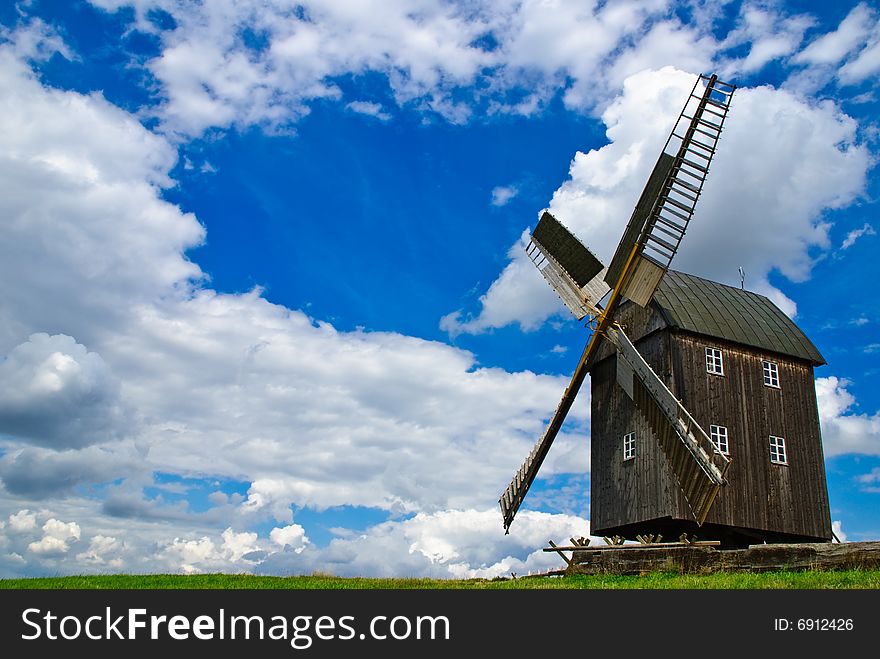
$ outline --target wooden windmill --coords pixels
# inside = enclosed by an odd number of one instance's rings
[[[526,252],[578,321],[589,315],[595,328],[550,424],[499,500],[506,532],[510,525],[564,421],[585,378],[590,361],[604,338],[617,348],[617,380],[649,424],[670,465],[698,524],[703,523],[724,481],[729,462],[724,454],[716,452],[710,438],[650,367],[614,319],[614,311],[624,298],[644,307],[651,300],[678,249],[699,198],[720,136],[735,86],[703,74],[697,80],[638,201],[611,262],[607,268],[561,224],[545,211],[534,230]]]
[[[794,542],[831,540],[832,533],[812,367],[825,361],[802,331],[766,297],[669,269],[702,191],[735,88],[713,76],[699,76],[638,201],[608,268],[547,211],[542,214],[525,249],[544,277],[578,320],[589,316],[593,333],[549,425],[499,500],[505,531],[509,529],[588,372],[592,377],[592,426],[591,531],[630,538],[658,533],[668,537],[707,528],[727,546],[743,546],[756,541]],[[636,456],[636,441],[641,434],[642,448]],[[736,485],[718,496],[729,480]]]

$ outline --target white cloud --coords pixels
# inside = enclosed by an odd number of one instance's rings
[[[236,532],[231,528],[227,528],[222,534],[223,543],[221,549],[224,554],[232,561],[238,561],[247,555],[260,550],[257,540],[257,533],[251,532]]]
[[[76,560],[86,565],[106,568],[121,569],[125,563],[119,555],[123,548],[123,543],[114,537],[97,535],[91,538],[90,544],[87,550],[81,553],[76,555]]]
[[[160,198],[176,158],[170,144],[100,97],[47,89],[1,45],[0,93],[11,110],[0,115],[0,134],[7,148],[0,160],[0,208],[8,227],[0,248],[0,346],[5,354],[5,420],[0,473],[8,496],[71,501],[94,485],[105,484],[96,514],[114,522],[89,526],[88,535],[121,538],[128,526],[158,522],[247,525],[266,515],[290,522],[290,506],[368,506],[401,513],[492,505],[539,433],[565,385],[565,378],[481,367],[471,353],[446,345],[389,332],[339,331],[329,324],[267,301],[258,289],[238,296],[208,289],[199,269],[183,255],[205,237],[199,221]],[[196,515],[182,501],[144,494],[154,470],[194,478],[226,478],[250,484],[247,499],[212,500],[214,508]],[[181,564],[196,566],[199,551],[228,563],[231,549],[209,534],[213,549],[198,537],[179,536],[163,553]],[[584,445],[587,408],[578,406],[567,441]],[[583,465],[566,449],[549,465],[547,474]],[[127,565],[139,561],[126,552]]]
[[[162,41],[162,53],[147,65],[164,88],[166,99],[160,112],[169,131],[195,136],[212,127],[260,125],[272,130],[284,129],[309,112],[309,103],[319,99],[341,99],[342,93],[332,80],[336,76],[376,71],[385,75],[398,103],[415,102],[453,118],[461,111],[450,99],[448,90],[471,82],[481,69],[491,63],[492,54],[471,45],[487,28],[480,14],[459,6],[425,1],[416,6],[406,2],[304,2],[297,11],[285,3],[243,2],[222,6],[215,3],[183,4],[158,0],[133,3],[97,3],[111,10],[126,4],[136,4],[138,28],[158,33]],[[175,29],[160,31],[148,19],[148,11],[160,7],[174,16]],[[247,34],[256,35],[256,44],[247,42]]]
[[[497,186],[491,190],[491,203],[493,206],[500,207],[504,206],[510,202],[517,195],[519,191],[516,186],[511,185],[509,186]]]
[[[135,119],[97,95],[85,95],[44,88],[8,48],[0,47],[0,94],[5,110],[0,117],[0,141],[5,145],[0,160],[0,214],[4,219],[4,239],[0,244],[0,294],[5,302],[0,311],[0,352],[6,354],[33,333],[65,334],[95,353],[99,335],[109,340],[123,328],[131,306],[163,296],[187,295],[189,281],[202,277],[200,269],[183,256],[183,251],[200,243],[205,233],[195,217],[160,199],[161,187],[169,185],[168,170],[175,164],[175,151],[165,140],[150,133]]]
[[[75,522],[63,522],[52,517],[44,523],[42,528],[44,535],[39,541],[35,541],[28,544],[28,550],[36,554],[55,556],[66,554],[72,541],[79,540],[81,532],[79,525]]]
[[[566,515],[553,515],[526,510],[520,511],[509,535],[503,533],[498,510],[441,510],[432,514],[420,513],[408,520],[387,522],[375,526],[358,536],[333,539],[328,546],[319,550],[308,548],[298,555],[292,552],[271,554],[259,567],[259,572],[305,574],[318,570],[341,576],[378,576],[420,575],[438,578],[488,578],[544,572],[565,566],[557,555],[541,551],[550,537],[560,544],[568,544],[570,537],[589,537],[589,524],[586,520]]]
[[[391,119],[392,115],[385,111],[380,103],[361,101],[352,101],[345,106],[354,112],[374,117],[383,121],[387,121]]]
[[[509,262],[485,294],[480,297],[481,311],[476,317],[469,315],[465,317],[461,310],[451,312],[440,319],[439,327],[453,338],[461,333],[476,334],[515,323],[524,331],[537,330],[549,316],[565,311],[561,301],[548,285],[524,251],[528,238],[528,229],[508,252]]]
[[[91,352],[68,336],[37,333],[30,336],[27,342],[14,347],[0,362],[0,432],[7,434],[38,445],[56,448],[81,447],[90,444],[118,439],[130,430],[132,423],[120,400],[120,385],[100,355]]]
[[[299,524],[273,529],[265,539],[252,532],[237,532],[232,529],[186,528],[188,522],[166,522],[160,525],[130,524],[119,527],[126,536],[108,534],[106,520],[88,513],[85,500],[79,508],[83,523],[61,522],[48,510],[41,512],[42,532],[37,527],[27,530],[30,535],[9,535],[5,555],[0,556],[0,575],[75,574],[115,571],[135,573],[189,573],[210,572],[276,574],[309,574],[320,572],[343,576],[390,576],[413,575],[441,578],[488,578],[539,573],[565,566],[558,555],[541,551],[549,539],[566,546],[570,537],[590,537],[588,520],[570,515],[521,510],[508,536],[504,533],[498,508],[447,510],[416,514],[406,519],[383,522],[358,533],[347,533],[320,547],[309,543]],[[89,538],[88,548],[75,553],[69,548],[83,536]],[[75,509],[65,504],[68,513]]]
[[[744,57],[738,57],[723,64],[722,77],[729,78],[757,71],[770,62],[793,54],[799,46],[807,29],[813,26],[815,20],[806,15],[787,16],[774,8],[758,2],[745,2],[738,17],[737,26],[720,45],[721,49],[730,49],[747,45],[749,50]]]
[[[544,418],[564,388],[563,378],[477,367],[472,354],[441,344],[389,333],[343,332],[253,295],[233,296],[204,291],[188,301],[152,308],[140,318],[140,332],[128,335],[114,358],[137,364],[140,354],[163,354],[164,371],[140,373],[125,384],[144,416],[158,421],[142,428],[141,439],[150,445],[150,461],[176,473],[223,475],[252,482],[244,509],[288,519],[290,503],[323,507],[348,504],[407,510],[492,501],[542,428]],[[503,456],[488,466],[482,457],[488,446]],[[574,413],[575,422],[585,419],[586,409]],[[448,467],[447,473],[434,468],[439,461]],[[168,373],[187,374],[169,378]]]
[[[383,332],[344,331],[269,301],[258,290],[242,295],[221,294],[207,288],[200,269],[184,255],[206,235],[196,218],[161,199],[177,156],[172,145],[99,96],[47,89],[21,61],[26,49],[0,44],[0,142],[0,211],[7,229],[0,247],[0,352],[10,356],[2,366],[20,387],[0,389],[16,410],[34,410],[29,432],[3,430],[0,501],[8,513],[0,572],[32,574],[114,569],[137,571],[326,571],[354,575],[496,576],[559,567],[559,558],[539,551],[547,539],[589,534],[586,520],[522,510],[511,535],[504,537],[494,501],[538,435],[566,383],[566,379],[480,367],[473,354],[439,343]],[[148,9],[162,5],[174,11],[179,29],[161,34],[163,53],[150,64],[168,97],[160,112],[168,131],[194,135],[212,127],[259,125],[281,131],[307,111],[313,99],[341,96],[331,76],[373,69],[387,74],[396,101],[464,118],[468,107],[452,101],[452,91],[471,84],[489,64],[497,111],[533,111],[565,84],[567,105],[585,109],[610,98],[615,81],[646,62],[637,37],[648,34],[651,47],[702,62],[713,44],[675,21],[664,22],[665,3],[608,3],[581,10],[565,2],[550,12],[539,2],[512,3],[501,15],[463,14],[462,6],[425,2],[420,12],[408,13],[408,3],[378,3],[371,7],[326,3],[312,10],[312,22],[278,19],[275,4],[189,6],[145,0],[137,3],[140,26],[148,30]],[[649,77],[633,79],[648,90],[644,98],[633,88],[606,112],[612,145],[574,160],[571,185],[554,198],[555,209],[577,208],[579,195],[595,195],[619,224],[598,242],[610,250],[645,177],[665,133],[651,124],[679,109],[685,76],[669,85]],[[851,125],[829,105],[814,107],[771,91],[758,101],[801,122],[802,158],[823,158],[832,178],[856,180],[834,201],[797,168],[778,170],[795,180],[790,195],[805,191],[813,209],[846,202],[857,188],[860,151],[828,148],[852,139]],[[558,301],[517,245],[505,273],[485,296],[482,315],[448,320],[448,327],[483,331],[516,321],[528,330],[561,308]],[[410,516],[316,548],[290,514],[291,506],[362,505]],[[228,478],[249,484],[247,497],[218,495],[204,514],[144,493],[155,470],[195,478]],[[571,430],[560,436],[541,475],[587,472],[586,405],[577,405]],[[522,76],[532,76],[536,96],[514,109],[507,93]],[[262,515],[291,522],[263,537],[242,528]],[[265,48],[255,52],[238,41],[245,27],[264,30]],[[799,225],[802,248],[823,244],[824,228],[804,229],[813,216]],[[490,28],[502,36],[496,49],[483,50],[470,44]],[[90,485],[117,480],[102,500],[78,494]],[[653,101],[661,111],[647,119],[634,111],[637,100]],[[44,511],[23,510],[20,498],[51,498]],[[71,552],[80,537],[90,538],[88,548]],[[67,425],[84,413],[79,433]],[[676,34],[680,41],[664,44],[663,35]],[[104,1],[107,8],[131,3]]]
[[[816,387],[820,421],[826,458],[843,454],[856,453],[872,455],[880,455],[880,410],[872,414],[854,412],[858,402],[847,388],[851,383],[847,380],[831,376],[816,379]]]
[[[876,19],[866,45],[856,56],[841,67],[838,76],[842,84],[856,84],[871,77],[876,77],[880,70],[880,19]]]
[[[864,191],[866,175],[871,162],[867,148],[856,141],[856,123],[829,101],[813,103],[784,90],[763,87],[737,89],[704,192],[672,267],[718,281],[739,285],[738,269],[741,265],[749,274],[751,289],[770,297],[789,314],[794,315],[795,305],[768,282],[769,272],[776,270],[793,282],[808,279],[813,263],[811,249],[829,249],[828,231],[831,225],[822,217],[825,210],[845,207]],[[607,264],[673,122],[694,82],[693,75],[666,68],[659,71],[645,71],[627,79],[622,93],[603,114],[609,143],[601,148],[575,154],[568,179],[554,194],[549,210]],[[563,308],[517,244],[510,251],[511,260],[480,300],[480,312],[463,320],[461,311],[445,317],[440,326],[451,333],[477,333],[515,323],[532,330]],[[653,112],[646,116],[643,108],[651,107]]]
[[[36,514],[26,509],[10,515],[8,519],[9,528],[14,531],[19,532],[29,531],[36,528]]]
[[[842,530],[842,522],[838,520],[834,520],[832,523],[832,530],[840,542],[847,542],[847,537],[846,533]]]
[[[864,236],[871,236],[876,235],[876,232],[870,224],[865,223],[862,228],[849,231],[840,247],[843,250],[850,248],[858,239]]]
[[[166,559],[172,564],[176,565],[178,570],[187,573],[196,573],[204,571],[199,565],[214,566],[220,559],[214,543],[209,537],[205,536],[198,539],[186,540],[175,538],[164,550],[161,556]]]
[[[865,3],[860,3],[850,11],[835,30],[824,34],[814,39],[793,58],[793,62],[809,64],[836,64],[842,61],[845,57],[864,44],[870,32],[871,27],[875,25],[877,21],[876,12]]]
[[[272,542],[284,548],[289,547],[297,553],[301,553],[309,543],[308,537],[305,534],[303,527],[297,524],[292,524],[287,526],[273,528],[270,532],[270,538]]]
[[[59,450],[27,447],[9,450],[0,460],[0,478],[7,493],[34,499],[40,499],[68,494],[77,486],[103,483],[140,473],[147,467],[144,463],[145,451],[138,448],[130,442],[124,441],[77,449]]]
[[[456,124],[467,121],[475,108],[491,112],[534,113],[561,91],[567,107],[589,111],[605,102],[624,77],[660,61],[695,70],[709,68],[716,44],[709,21],[687,26],[669,15],[667,1],[595,3],[573,3],[550,0],[463,2],[385,0],[353,3],[340,0],[300,3],[295,11],[287,3],[257,2],[183,4],[169,0],[91,0],[97,6],[113,11],[125,6],[135,7],[135,27],[159,37],[162,53],[146,65],[159,82],[165,98],[158,112],[168,132],[195,137],[210,129],[259,125],[271,131],[288,130],[320,99],[339,100],[355,110],[363,101],[345,98],[335,78],[374,72],[384,77],[396,104],[439,115]],[[167,12],[175,19],[173,27],[161,30],[149,15],[156,8]]]
[[[12,30],[0,24],[0,40],[7,41],[11,44],[11,49],[17,58],[22,59],[41,61],[48,60],[53,54],[58,53],[68,60],[73,60],[77,58],[66,44],[61,36],[54,27],[38,18],[34,18]]]

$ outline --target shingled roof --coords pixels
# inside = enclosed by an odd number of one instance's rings
[[[819,351],[794,322],[765,296],[676,271],[670,270],[663,278],[653,299],[668,324],[672,327],[806,360],[818,366],[826,363]]]

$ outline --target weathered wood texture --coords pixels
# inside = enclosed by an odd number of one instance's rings
[[[667,537],[677,537],[681,532],[696,533],[702,538],[722,540],[726,546],[744,546],[757,541],[782,542],[826,541],[831,539],[830,515],[812,368],[808,362],[708,337],[667,329],[659,311],[630,304],[620,308],[619,320],[647,362],[707,432],[711,424],[727,426],[731,465],[727,473],[728,484],[720,493],[703,527],[697,528],[667,462],[643,419],[616,381],[616,356],[606,341],[591,368],[592,392],[591,427],[591,531],[598,536],[618,534],[633,540],[638,533],[660,533]],[[769,435],[785,437],[788,465],[771,464],[769,457]],[[705,347],[721,348],[724,358],[724,376],[706,373]],[[778,363],[780,386],[779,390],[763,384],[763,358]],[[622,437],[628,432],[636,432],[636,458],[623,461]]]
[[[704,546],[610,549],[603,551],[588,549],[575,551],[569,559],[566,574],[638,574],[646,572],[708,573],[720,570],[760,572],[775,570],[844,569],[880,569],[880,542],[856,542],[852,543],[814,543],[753,545],[746,549],[722,550]]]
[[[831,524],[822,446],[812,365],[802,361],[695,335],[674,333],[671,342],[675,391],[685,406],[707,430],[711,424],[727,427],[731,466],[727,474],[728,486],[722,489],[706,522],[758,529],[822,540],[831,540]],[[724,356],[724,376],[706,373],[705,347],[719,348]],[[788,464],[770,463],[769,435],[784,437]],[[763,359],[778,363],[780,388],[765,386],[763,379]]]

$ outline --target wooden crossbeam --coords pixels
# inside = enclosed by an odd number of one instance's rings
[[[544,551],[556,551],[563,559],[567,565],[572,566],[572,560],[563,553],[563,549],[557,547],[553,541],[549,539],[550,548],[545,548]],[[569,547],[565,549],[570,549]]]
[[[721,541],[686,541],[684,542],[657,542],[646,545],[644,544],[632,544],[626,545],[622,544],[603,546],[597,546],[586,548],[582,546],[557,546],[554,544],[549,548],[542,548],[546,552],[554,551],[558,552],[567,551],[601,551],[613,549],[620,550],[664,548],[687,547],[717,547],[721,545]]]

